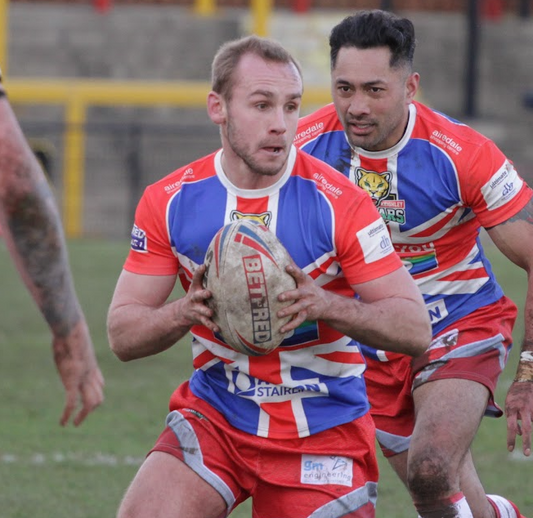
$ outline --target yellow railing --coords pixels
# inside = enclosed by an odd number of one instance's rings
[[[78,237],[82,235],[83,194],[84,178],[85,142],[83,129],[86,119],[86,114],[88,106],[150,106],[163,105],[187,107],[205,107],[210,85],[206,82],[160,82],[97,80],[10,79],[4,81],[9,97],[13,103],[54,104],[65,106],[65,141],[63,161],[63,216],[66,234],[70,237]],[[304,104],[321,105],[330,102],[330,91],[323,88],[307,88],[304,95]]]
[[[208,16],[213,15],[216,11],[216,0],[194,0],[194,12],[201,16]]]
[[[148,106],[163,105],[187,107],[204,107],[210,87],[208,83],[187,81],[173,82],[118,81],[101,79],[87,80],[65,79],[17,79],[7,76],[4,81],[9,97],[13,103],[28,104],[56,104],[65,106],[65,140],[63,160],[63,218],[67,237],[80,237],[83,231],[82,218],[83,211],[85,144],[84,126],[88,107],[96,105],[119,106]],[[273,5],[273,0],[250,0],[253,33],[263,36],[268,35],[268,23]],[[6,40],[9,0],[0,0],[0,65],[6,70],[7,56]],[[305,90],[304,103],[310,105],[320,105],[330,102],[330,94],[324,88],[311,88]],[[215,12],[216,0],[194,0],[194,9],[197,14],[210,15]]]
[[[9,9],[9,0],[0,0],[0,66],[5,76],[7,72],[8,63],[7,42],[8,27]]]
[[[250,8],[252,20],[252,32],[260,36],[267,36],[269,32],[268,29],[268,22],[271,16],[273,5],[273,0],[250,0]],[[194,12],[201,16],[209,16],[215,14],[216,10],[216,0],[194,0]]]
[[[251,0],[252,28],[252,32],[257,35],[265,37],[269,34],[268,23],[273,7],[273,0]]]

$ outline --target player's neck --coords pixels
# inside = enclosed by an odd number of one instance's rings
[[[237,188],[243,190],[255,190],[268,188],[275,184],[281,177],[285,170],[284,166],[279,172],[271,174],[259,172],[251,169],[243,160],[236,156],[231,156],[223,150],[221,160],[222,172],[231,183]]]

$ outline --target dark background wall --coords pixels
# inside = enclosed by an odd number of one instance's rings
[[[208,81],[211,59],[222,42],[248,32],[250,25],[249,9],[234,6],[236,0],[218,0],[219,8],[213,16],[199,18],[191,8],[192,2],[157,2],[114,0],[111,8],[104,14],[95,10],[93,2],[69,0],[64,2],[11,0],[9,12],[9,76],[19,78],[103,78],[123,80],[191,80]],[[525,106],[525,98],[533,89],[533,17],[521,17],[517,11],[519,0],[505,2],[508,11],[493,10],[499,0],[479,0],[484,7],[478,22],[478,50],[476,64],[475,116],[465,113],[466,80],[468,67],[469,27],[466,11],[468,1],[393,0],[394,10],[411,18],[416,27],[418,43],[414,66],[421,74],[421,99],[435,108],[471,124],[492,138],[516,164],[529,183],[533,184],[533,110]],[[208,119],[204,109],[159,107],[95,107],[89,110],[86,127],[85,192],[83,213],[84,231],[87,235],[126,236],[131,225],[132,209],[145,185],[198,157],[218,148],[218,132]],[[283,43],[302,62],[306,83],[327,88],[329,83],[327,36],[332,26],[353,9],[380,7],[381,2],[351,0],[349,9],[341,9],[342,1],[310,0],[310,7],[304,14],[282,7],[293,3],[276,1],[269,25],[270,35]],[[18,105],[16,111],[34,145],[50,156],[50,174],[61,202],[63,170],[62,166],[64,115],[62,107]],[[327,9],[316,7],[327,4]]]

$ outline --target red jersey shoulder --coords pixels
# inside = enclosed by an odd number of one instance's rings
[[[165,194],[170,196],[180,190],[182,185],[186,183],[190,183],[202,180],[212,176],[216,176],[216,172],[214,163],[216,152],[214,152],[209,155],[205,156],[178,169],[159,180],[148,186],[147,190],[158,196],[162,194]]]
[[[365,198],[368,196],[366,192],[355,184],[341,173],[321,160],[305,152],[298,149],[297,160],[292,174],[314,181],[318,189],[329,197],[335,199],[348,196],[351,199]]]
[[[413,130],[412,138],[419,138],[426,139],[431,143],[447,152],[451,156],[460,159],[468,160],[480,148],[490,142],[495,147],[491,140],[471,127],[444,114],[434,110],[418,102],[414,102],[417,110],[417,118],[415,126]]]
[[[328,131],[343,130],[343,127],[338,118],[334,105],[331,103],[308,115],[300,118],[297,131],[293,142],[298,147],[300,147],[307,142]]]

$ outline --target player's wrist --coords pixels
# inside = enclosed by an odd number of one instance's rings
[[[521,351],[520,358],[514,382],[533,382],[533,351]]]

